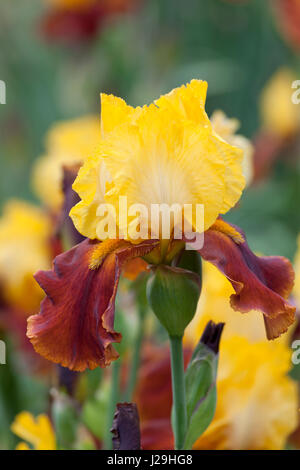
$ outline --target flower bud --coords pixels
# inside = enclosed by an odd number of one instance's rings
[[[152,268],[152,273],[147,284],[147,296],[149,304],[155,314],[170,336],[182,336],[186,327],[194,317],[201,289],[201,282],[199,276],[192,272],[177,267],[173,267],[166,265],[160,265]]]
[[[184,449],[191,449],[194,443],[210,424],[213,418],[215,412],[217,396],[216,383],[218,363],[218,357],[219,345],[224,325],[224,323],[215,324],[211,320],[207,325],[197,346],[194,351],[185,373],[185,380],[187,411],[187,419],[188,423]]]

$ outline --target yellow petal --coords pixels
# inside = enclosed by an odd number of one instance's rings
[[[197,344],[205,326],[210,319],[216,322],[226,322],[220,345],[220,356],[217,381],[217,407],[213,421],[194,446],[197,449],[280,449],[284,448],[287,437],[296,428],[298,403],[297,394],[297,385],[288,376],[291,363],[290,336],[286,335],[271,342],[266,339],[263,319],[258,311],[242,315],[230,307],[229,298],[234,292],[232,285],[211,263],[203,262],[203,287],[196,315],[186,331],[185,343],[191,347]]]
[[[250,140],[243,136],[235,133],[240,126],[239,120],[232,118],[228,118],[222,110],[217,110],[212,114],[211,118],[211,123],[214,130],[220,137],[230,144],[241,149],[243,152],[243,163],[242,161],[243,174],[245,178],[247,187],[252,181],[254,171],[253,166],[253,158],[254,148]]]
[[[104,137],[118,126],[126,121],[135,112],[134,108],[126,104],[124,100],[118,97],[101,93],[101,129],[102,137]]]
[[[183,118],[191,120],[195,123],[201,125],[212,126],[214,131],[224,140],[234,147],[241,147],[235,142],[226,139],[226,134],[234,132],[239,125],[237,120],[231,120],[229,128],[225,133],[219,132],[215,128],[213,122],[210,122],[205,111],[205,105],[207,90],[207,82],[199,80],[193,80],[188,84],[175,89],[168,94],[162,97],[154,102],[160,107],[167,108],[172,112],[176,113]],[[240,179],[240,161],[232,159],[232,153],[224,148],[220,148],[220,152],[223,152],[223,157],[226,164],[226,179],[225,183],[227,190],[224,196],[224,206],[220,213],[225,213],[237,202],[242,186]]]
[[[288,137],[296,132],[300,125],[300,116],[299,107],[292,102],[292,92],[293,94],[292,84],[295,79],[292,71],[287,68],[280,68],[271,78],[263,90],[260,101],[260,107],[263,127],[269,132],[284,138]]]
[[[12,432],[22,439],[28,442],[33,446],[35,450],[56,450],[55,436],[49,419],[47,415],[43,414],[38,415],[36,419],[30,412],[23,411],[16,416],[14,421],[11,426]],[[24,444],[20,444],[24,451]]]
[[[160,97],[154,103],[161,108],[165,108],[169,109],[180,118],[191,120],[200,125],[204,125],[209,123],[208,117],[205,111],[205,105],[207,90],[207,82],[194,79],[189,83],[173,90],[169,93]]]
[[[16,450],[30,450],[30,447],[24,442],[20,442],[16,447],[15,451]]]
[[[0,275],[3,286],[3,294],[6,300],[9,304],[19,308],[28,313],[37,309],[43,296],[43,292],[34,280],[33,275],[37,270],[50,268],[52,257],[49,239],[49,235],[52,231],[50,218],[39,208],[23,201],[15,200],[10,200],[5,204],[2,217],[0,219]]]
[[[85,159],[89,157],[99,143],[100,137],[100,126],[99,117],[95,116],[85,116],[83,117],[58,123],[53,126],[49,131],[46,137],[46,153],[36,161],[33,170],[32,179],[32,183],[34,191],[43,203],[48,207],[55,211],[59,210],[63,201],[62,183],[63,173],[63,166],[81,165]]]
[[[79,171],[78,176],[73,185],[73,189],[78,193],[82,201],[72,208],[70,215],[77,230],[88,238],[93,239],[97,238],[97,225],[98,221],[97,212],[99,205],[105,203],[104,196],[106,188],[111,188],[111,178],[103,160],[98,158],[98,156],[92,155],[86,161]]]
[[[106,185],[104,196],[105,202],[111,204],[115,209],[120,230],[124,232],[127,221],[125,212],[119,211],[119,196],[127,197],[128,208],[134,204],[142,204],[150,212],[153,204],[178,204],[183,208],[184,204],[191,204],[194,209],[197,204],[204,204],[204,230],[212,225],[220,213],[226,213],[240,198],[244,183],[242,172],[242,151],[221,139],[213,130],[204,109],[207,83],[194,80],[186,87],[182,87],[161,98],[154,104],[133,110],[120,99],[104,96],[103,101],[104,136],[94,157],[89,159],[80,171],[74,186],[82,200],[72,211],[71,215],[78,230],[86,236],[97,237],[97,229],[100,219],[97,215],[97,206],[102,198],[95,196],[103,162],[111,178],[111,185]],[[193,220],[193,227],[202,232],[202,227]],[[139,221],[141,225],[146,224],[141,215]]]
[[[296,428],[298,421],[298,411],[297,384],[287,375],[291,365],[291,352],[287,346],[281,343],[264,341],[256,343],[252,343],[246,338],[236,336],[226,340],[222,339],[221,344],[217,383],[217,407],[213,421],[208,428],[195,444],[194,449],[241,450],[269,450],[284,449],[289,434]]]
[[[213,124],[209,120],[205,110],[205,105],[207,90],[207,82],[199,80],[193,80],[188,84],[175,89],[168,94],[162,97],[155,102],[161,108],[169,109],[170,113],[175,113],[183,119],[191,120],[195,123],[204,126],[212,126],[214,131],[223,139],[233,146],[237,146],[235,142],[226,139],[226,134],[235,132],[239,124],[237,120],[231,120],[230,125],[226,122],[227,131],[223,134],[225,126],[219,126],[220,133],[216,130]],[[226,191],[224,194],[224,206],[219,213],[225,213],[238,201],[240,192],[242,187],[240,179],[240,161],[232,159],[232,153],[224,148],[220,148],[220,152],[223,152],[223,158],[226,165],[226,176],[225,183]]]

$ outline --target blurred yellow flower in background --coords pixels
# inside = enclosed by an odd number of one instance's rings
[[[59,210],[63,201],[62,185],[63,171],[63,166],[81,165],[85,159],[92,154],[100,139],[100,128],[99,117],[95,116],[85,116],[75,119],[55,124],[49,131],[46,140],[46,153],[36,161],[33,171],[33,179],[32,177],[33,188],[36,194],[45,205],[54,211]]]
[[[23,411],[16,416],[14,421],[11,426],[12,432],[32,445],[34,450],[56,450],[56,441],[55,436],[49,417],[44,414],[39,414],[36,418],[30,413],[26,411]],[[21,441],[16,448],[16,450],[30,450],[29,444]]]
[[[299,107],[292,102],[292,95],[294,91],[292,87],[292,83],[296,78],[291,70],[287,68],[280,68],[270,79],[263,90],[260,100],[260,109],[262,122],[262,126],[266,131],[284,138],[288,137],[294,134],[299,130],[300,124],[300,116]]]
[[[102,138],[97,152],[86,159],[73,186],[82,200],[72,209],[70,214],[78,231],[89,238],[101,238],[97,231],[103,217],[97,212],[99,207],[104,202],[111,204],[115,209],[119,222],[119,228],[126,239],[127,213],[119,213],[119,196],[126,196],[128,207],[134,204],[143,204],[150,214],[152,204],[178,204],[183,208],[184,204],[204,204],[204,230],[208,229],[216,220],[219,214],[224,214],[238,202],[245,184],[242,169],[243,151],[225,141],[216,134],[204,109],[207,87],[207,82],[193,79],[189,84],[175,89],[168,94],[160,97],[154,104],[135,109],[125,103],[122,99],[101,94],[101,128]],[[148,232],[148,222],[139,215],[139,223],[142,233]],[[188,222],[201,234],[203,227],[198,227],[194,216]]]
[[[203,261],[203,286],[195,317],[186,329],[185,340],[191,343],[195,346],[201,335],[208,321],[212,320],[215,322],[225,322],[225,327],[222,334],[222,339],[227,339],[235,335],[244,336],[252,342],[265,340],[265,331],[264,320],[259,311],[253,311],[243,314],[231,308],[230,301],[230,296],[235,292],[230,282],[215,266],[210,263]],[[287,341],[287,335],[283,335],[274,341]]]
[[[229,281],[211,264],[203,262],[203,288],[196,315],[186,332],[185,341],[186,345],[194,346],[198,341],[208,321],[225,322],[220,348],[220,358],[217,381],[217,406],[214,419],[206,431],[196,443],[196,449],[283,449],[289,434],[296,428],[298,421],[298,401],[297,384],[287,375],[292,365],[291,359],[292,353],[288,345],[290,335],[286,334],[271,342],[266,340],[263,317],[255,311],[241,315],[231,308],[229,300],[234,291]]]
[[[245,337],[235,336],[221,341],[220,356],[217,383],[217,409],[213,420],[208,428],[195,444],[194,448],[199,449],[270,450],[283,449],[289,435],[296,427],[298,423],[298,385],[287,375],[291,365],[291,352],[283,343],[262,341],[253,344]]]
[[[97,3],[100,0],[46,0],[46,3],[56,8],[66,9],[77,10],[84,10]]]
[[[35,206],[20,200],[11,200],[6,203],[3,210],[3,214],[0,220],[0,284],[3,288],[3,293],[4,299],[11,305],[19,308],[29,313],[37,309],[43,296],[43,292],[32,276],[38,269],[50,267],[52,255],[50,246],[51,226],[51,220],[45,215],[43,211]]]
[[[213,112],[210,118],[212,126],[215,132],[228,143],[234,146],[241,148],[244,152],[242,165],[243,169],[243,174],[246,180],[246,184],[247,186],[251,184],[253,176],[253,157],[254,149],[251,141],[242,135],[236,133],[240,126],[239,120],[232,118],[228,118],[223,111],[217,110]]]

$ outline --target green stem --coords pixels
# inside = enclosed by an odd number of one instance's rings
[[[187,414],[185,390],[184,365],[182,341],[182,337],[174,336],[170,336],[171,363],[172,379],[173,407],[172,425],[173,429],[176,450],[181,450],[183,449],[187,426]]]
[[[138,326],[132,358],[130,373],[127,388],[125,395],[125,401],[129,402],[133,400],[132,399],[136,383],[139,365],[140,363],[140,356],[142,343],[144,334],[145,316],[145,312],[140,311],[139,314]]]
[[[107,412],[107,427],[104,439],[104,449],[108,450],[112,450],[112,435],[110,431],[112,425],[117,403],[118,403],[119,399],[120,381],[120,375],[121,363],[120,358],[112,363],[111,367],[112,371],[111,380],[111,386],[110,395]]]

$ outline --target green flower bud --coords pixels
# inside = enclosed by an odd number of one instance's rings
[[[147,296],[149,304],[155,314],[170,336],[182,336],[186,327],[194,317],[201,289],[201,282],[199,276],[193,272],[176,267],[172,267],[167,265],[159,265],[152,268],[152,273],[147,284]]]
[[[202,280],[202,259],[200,255],[197,251],[193,250],[189,250],[183,249],[177,258],[173,260],[172,265],[196,273],[200,277],[198,278]]]
[[[211,320],[207,325],[199,342],[194,351],[185,373],[185,381],[187,408],[187,417],[188,423],[184,449],[191,449],[195,442],[211,423],[215,412],[217,395],[216,384],[218,361],[219,344],[224,324],[222,323],[214,324]]]

